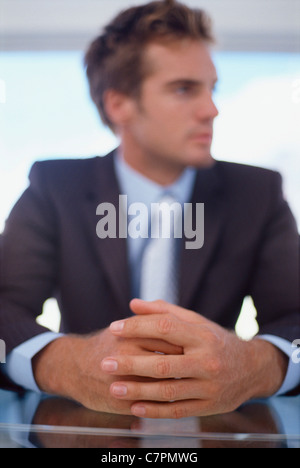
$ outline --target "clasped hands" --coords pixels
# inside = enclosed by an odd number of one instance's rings
[[[179,418],[193,416],[208,415],[232,411],[244,402],[260,393],[259,384],[261,378],[259,360],[258,361],[260,340],[243,341],[232,332],[225,329],[215,323],[196,313],[162,301],[146,302],[135,298],[130,305],[135,316],[111,324],[109,331],[113,336],[122,340],[159,341],[162,350],[161,343],[166,343],[166,352],[156,351],[139,354],[112,354],[101,360],[101,370],[114,378],[109,389],[111,398],[129,402],[132,414],[139,417],[154,418]]]

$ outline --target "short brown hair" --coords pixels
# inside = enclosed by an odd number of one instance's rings
[[[141,89],[142,82],[149,73],[147,67],[142,58],[145,46],[151,42],[188,38],[212,42],[213,38],[211,33],[210,20],[204,11],[199,9],[192,9],[174,0],[166,0],[164,1],[155,1],[139,6],[130,8],[119,13],[105,28],[103,33],[92,42],[85,56],[85,65],[90,88],[91,97],[95,104],[104,123],[113,129],[113,126],[108,117],[105,110],[103,95],[109,89],[113,89],[133,97],[138,97]]]

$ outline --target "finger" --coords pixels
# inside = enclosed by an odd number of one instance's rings
[[[153,352],[167,354],[175,354],[173,355],[183,354],[183,348],[179,346],[168,343],[166,341],[154,339],[142,339],[140,340],[141,342],[140,347],[146,351],[149,352]]]
[[[189,400],[166,403],[160,402],[161,403],[149,402],[146,401],[134,403],[131,407],[132,414],[138,417],[157,419],[179,419],[194,416],[205,416],[215,414],[217,412],[209,400],[203,400],[197,399],[195,400]]]
[[[171,304],[167,302],[162,300],[158,300],[150,302],[139,299],[133,299],[130,303],[130,307],[133,312],[138,315],[157,314],[162,314],[169,313],[173,314],[178,318],[186,321],[192,323],[207,322],[208,320],[200,314],[181,307],[177,305]]]
[[[129,305],[131,309],[134,313],[143,315],[144,314],[152,314],[167,313],[174,308],[173,307],[175,306],[163,300],[147,301],[140,299],[136,298],[131,300]]]
[[[181,347],[189,346],[197,341],[197,333],[195,333],[195,328],[196,324],[191,324],[180,320],[173,315],[167,314],[156,314],[129,318],[129,319],[113,322],[110,326],[110,330],[114,335],[123,337],[124,338],[145,338],[160,339]]]
[[[158,382],[154,381],[147,383],[143,381],[142,382],[132,381],[116,381],[111,384],[110,389],[111,395],[116,398],[134,401],[143,400],[167,402],[184,400],[205,398],[208,396],[205,390],[207,383],[194,379],[169,379]]]
[[[149,377],[149,378],[160,379],[200,377],[201,370],[201,366],[199,366],[199,360],[192,356],[188,357],[184,355],[175,356],[171,355],[158,355],[144,356],[129,356],[121,355],[113,357],[108,357],[102,360],[101,365],[102,371],[113,375],[119,375]]]

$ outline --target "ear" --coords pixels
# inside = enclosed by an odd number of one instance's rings
[[[134,103],[133,99],[126,95],[113,89],[110,89],[105,92],[104,97],[104,104],[106,112],[109,118],[114,125],[114,126],[119,127],[126,125],[129,121],[132,115],[134,107]]]

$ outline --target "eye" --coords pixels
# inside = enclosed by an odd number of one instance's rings
[[[176,87],[175,92],[178,96],[187,96],[192,94],[195,93],[195,87],[187,84],[188,85],[181,85]]]
[[[188,86],[183,86],[185,85],[181,86],[180,86],[176,88],[176,93],[179,94],[186,94],[190,89],[190,87]]]

